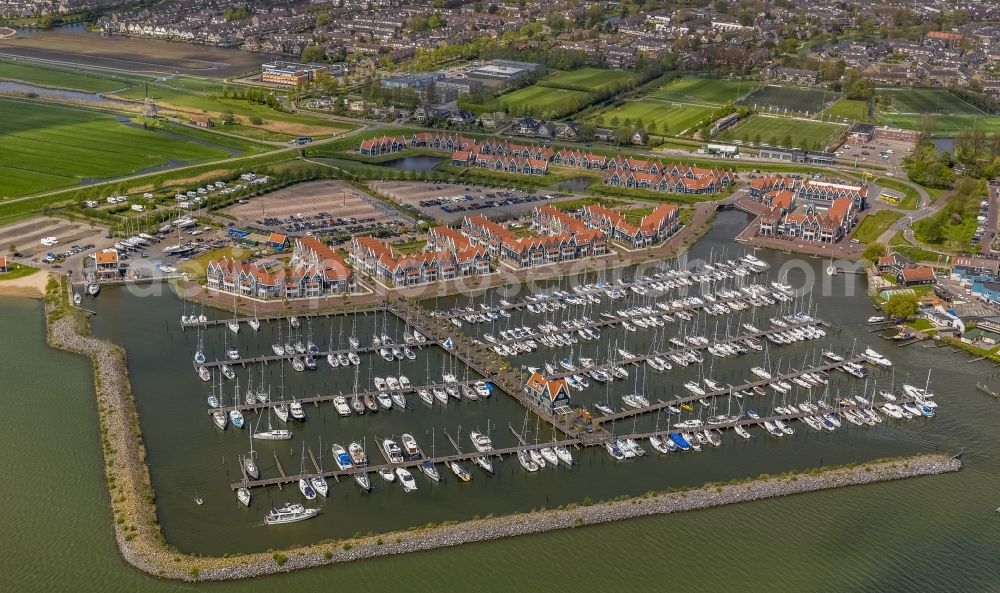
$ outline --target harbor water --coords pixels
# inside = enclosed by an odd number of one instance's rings
[[[475,586],[492,591],[545,589],[652,591],[670,587],[732,587],[753,591],[994,591],[1000,582],[1000,534],[994,527],[1000,482],[1000,446],[995,436],[999,403],[975,390],[976,379],[998,381],[988,365],[965,362],[968,355],[914,345],[899,349],[860,326],[871,312],[861,279],[842,274],[836,281],[857,283],[855,296],[814,296],[818,316],[834,324],[826,341],[770,349],[770,364],[780,357],[797,367],[817,347],[873,346],[894,360],[895,380],[922,384],[929,367],[940,407],[936,418],[892,421],[870,428],[844,427],[834,433],[816,433],[795,422],[796,436],[776,440],[755,429],[749,442],[726,435],[724,446],[692,454],[657,456],[615,464],[602,449],[575,453],[576,465],[526,474],[512,458],[497,464],[497,476],[489,477],[470,465],[472,483],[433,483],[416,473],[420,491],[410,494],[373,476],[374,491],[364,496],[352,483],[333,483],[319,519],[276,529],[261,526],[263,512],[270,504],[302,500],[296,487],[255,489],[251,509],[239,508],[228,484],[238,480],[237,457],[250,449],[249,429],[218,431],[206,413],[207,384],[197,379],[190,364],[198,333],[178,329],[184,305],[168,293],[140,298],[124,290],[104,289],[95,301],[94,333],[126,345],[164,535],[182,551],[207,554],[273,549],[296,544],[541,507],[802,468],[928,451],[964,452],[965,468],[959,473],[652,518],[319,569],[254,581],[194,587],[230,591],[310,591],[339,579],[374,590],[440,591]],[[102,474],[89,366],[84,359],[46,348],[40,302],[0,299],[5,378],[7,454],[0,461],[7,485],[0,520],[17,539],[0,558],[0,591],[173,591],[182,586],[153,580],[128,569],[115,552]],[[407,410],[338,419],[329,403],[306,407],[307,422],[291,425],[295,440],[254,444],[264,476],[275,477],[275,454],[287,473],[298,473],[303,442],[330,464],[329,443],[365,439],[370,457],[378,460],[375,437],[411,432],[426,450],[451,453],[445,430],[468,449],[468,430],[490,426],[497,447],[516,443],[508,425],[524,428],[524,409],[500,393],[488,400],[429,407],[412,398]],[[357,381],[365,386],[369,375],[406,374],[415,384],[438,379],[443,368],[464,379],[465,370],[437,349],[425,349],[415,361],[390,364],[366,355]],[[286,397],[351,391],[355,379],[351,371],[329,369],[321,359],[319,371],[300,373],[284,368]],[[356,331],[363,342],[372,331],[401,334],[394,319],[369,316],[358,322],[342,316],[314,323],[313,340],[325,350],[332,326],[335,342]],[[692,250],[691,258],[736,250],[729,241],[743,216],[727,212]],[[763,354],[716,360],[711,374],[730,382],[763,360]],[[691,367],[645,378],[646,389],[681,395],[680,384],[696,375]],[[204,333],[209,361],[219,357],[232,336],[223,326]],[[242,351],[270,347],[269,328],[254,336],[245,325],[237,338]],[[274,398],[282,381],[280,364],[264,370]],[[834,372],[830,390],[859,390],[862,386]],[[784,262],[783,254],[758,252],[778,270]],[[599,398],[593,386],[579,395],[583,403]],[[889,373],[873,371],[873,378],[888,388]],[[527,420],[529,440],[535,439],[535,420]],[[806,260],[817,275],[825,262]],[[770,394],[751,405],[768,409]],[[803,269],[788,274],[787,281],[795,285]],[[237,368],[242,392],[248,371]],[[566,353],[544,352],[537,357],[547,360]],[[614,432],[632,432],[631,422]],[[614,334],[605,329],[601,344]]]

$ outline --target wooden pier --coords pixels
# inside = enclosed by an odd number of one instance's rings
[[[751,390],[755,387],[764,387],[772,383],[799,377],[806,373],[811,373],[836,369],[843,367],[847,363],[857,363],[863,360],[859,355],[840,362],[833,362],[823,365],[793,371],[785,374],[774,376],[769,379],[762,379],[745,383],[737,386],[727,386],[723,389],[713,390],[708,390],[702,395],[692,394],[688,396],[679,396],[667,401],[662,401],[643,407],[593,418],[595,422],[602,424],[652,412],[656,412],[672,406],[678,406],[700,400],[722,396],[739,391]]]
[[[342,393],[321,395],[297,398],[290,398],[283,400],[274,400],[262,403],[256,400],[253,404],[242,403],[238,405],[213,408],[208,408],[207,413],[210,415],[219,410],[226,412],[237,410],[243,412],[264,410],[279,403],[289,403],[293,401],[297,401],[303,404],[317,404],[330,402],[339,397],[344,397],[349,400],[355,396],[364,398],[367,394],[374,397],[383,392],[375,389],[346,394]],[[476,381],[470,380],[451,383],[438,383],[411,387],[406,389],[384,390],[385,393],[395,392],[412,396],[422,389],[432,390],[436,388],[444,389],[449,386],[459,388],[473,385]]]
[[[568,438],[556,441],[541,443],[525,443],[515,447],[495,448],[487,452],[458,453],[446,456],[408,460],[397,464],[368,465],[344,470],[329,470],[300,475],[286,475],[278,463],[279,477],[231,483],[231,487],[234,491],[242,487],[252,488],[295,483],[301,478],[320,476],[337,479],[359,473],[372,473],[384,468],[393,469],[397,467],[413,468],[428,460],[435,464],[466,461],[486,455],[501,458],[511,455],[516,455],[519,451],[561,446],[569,447],[602,445],[616,438],[627,439],[643,439],[653,436],[665,435],[673,430],[667,429],[651,432],[614,435],[609,432],[602,432],[599,439]],[[839,406],[832,410],[821,410],[817,412],[798,412],[762,417],[757,419],[742,417],[734,421],[702,426],[695,429],[679,429],[680,433],[690,430],[724,430],[737,426],[750,427],[774,420],[788,421],[830,412],[836,413],[841,410],[854,410],[866,407],[858,403],[850,406]],[[461,449],[451,436],[447,435],[457,451]],[[897,403],[911,401],[905,398],[898,398]]]
[[[372,313],[385,312],[385,307],[383,303],[375,306],[363,307],[319,313],[297,314],[267,315],[251,317],[244,317],[209,319],[204,322],[198,321],[180,322],[181,330],[225,326],[235,319],[242,328],[247,326],[248,322],[255,319],[262,323],[277,321],[288,321],[292,316],[301,320],[318,319],[328,319],[332,317],[355,315],[365,315]],[[255,331],[248,327],[248,331]]]
[[[315,353],[297,353],[278,355],[274,354],[249,357],[242,357],[235,359],[208,361],[202,364],[193,363],[196,371],[198,367],[203,366],[207,369],[219,368],[225,365],[232,366],[246,366],[252,364],[267,364],[284,361],[289,362],[293,359],[311,356],[317,361],[317,365],[324,363],[326,356],[330,354],[339,355],[347,355],[351,353],[359,354],[369,354],[377,352],[383,348],[387,349],[408,347],[412,350],[419,350],[430,345],[426,342],[416,342],[407,344],[395,344],[388,346],[360,346],[356,348],[351,348],[332,350],[322,350]]]
[[[747,339],[764,337],[793,329],[814,325],[828,325],[823,320],[813,320],[796,324],[790,324],[786,327],[763,330],[758,332],[742,334],[729,338],[713,341],[706,345],[692,345],[681,348],[680,347],[670,350],[654,352],[642,355],[637,355],[619,360],[614,360],[584,369],[578,369],[574,371],[561,371],[550,375],[550,378],[562,378],[576,374],[585,374],[592,370],[607,370],[615,366],[630,364],[638,365],[656,357],[668,358],[671,354],[676,355],[696,351],[706,351],[710,348],[722,344],[728,344],[743,341]]]

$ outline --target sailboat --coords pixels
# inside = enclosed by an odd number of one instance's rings
[[[310,482],[312,486],[317,493],[325,498],[328,496],[329,488],[326,478],[322,475],[318,475],[311,477]],[[322,472],[322,445],[320,441],[320,458],[319,460],[320,472]]]
[[[292,433],[290,430],[280,429],[273,429],[271,423],[271,413],[274,407],[268,407],[268,430],[254,433],[252,438],[260,440],[290,440],[292,437]]]
[[[239,393],[238,380],[234,390],[234,408],[229,411],[229,420],[235,428],[240,429],[244,426],[244,417],[241,411],[237,407],[239,404]]]
[[[317,496],[317,492],[313,486],[309,478],[303,477],[299,479],[298,484],[299,489],[303,496],[308,500],[314,500]],[[305,451],[305,444],[303,441],[302,445],[302,449],[300,467],[300,475],[304,475],[305,471],[304,461]]]
[[[250,444],[250,453],[242,459],[243,469],[250,478],[255,480],[259,478],[259,469],[254,459],[253,440],[251,435]]]
[[[205,363],[206,359],[204,352],[203,338],[201,333],[201,329],[199,326],[198,333],[198,344],[194,356],[194,360],[196,364],[201,365]]]
[[[260,322],[257,316],[257,309],[256,302],[254,302],[254,316],[248,321],[248,325],[251,329],[255,331],[259,331],[261,326]]]
[[[239,332],[240,326],[237,316],[236,296],[234,293],[234,313],[233,318],[227,322],[227,326],[229,330],[235,334]]]

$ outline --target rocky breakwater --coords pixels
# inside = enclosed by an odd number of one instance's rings
[[[46,287],[45,304],[48,343],[55,348],[87,356],[92,363],[105,475],[109,491],[115,536],[123,557],[132,565],[151,574],[174,578],[184,578],[188,576],[176,561],[176,556],[167,546],[158,526],[154,497],[145,460],[146,454],[126,366],[126,353],[122,347],[91,337],[88,318],[69,304],[69,292],[66,280],[53,278]]]

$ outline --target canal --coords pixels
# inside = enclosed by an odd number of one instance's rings
[[[96,302],[95,333],[121,339],[127,349],[165,535],[182,550],[209,553],[271,548],[348,535],[583,500],[789,469],[923,451],[965,451],[966,468],[958,474],[891,483],[444,550],[204,589],[308,591],[341,577],[374,590],[397,588],[400,582],[419,592],[478,585],[489,590],[566,587],[584,591],[662,588],[664,583],[686,587],[725,587],[738,582],[746,590],[926,591],[990,589],[1000,577],[994,558],[1000,549],[1000,535],[983,524],[995,520],[1000,447],[994,437],[998,404],[975,391],[975,383],[990,367],[965,363],[965,355],[912,346],[902,350],[871,336],[858,326],[871,311],[859,285],[857,296],[815,296],[819,315],[842,329],[828,340],[840,348],[869,341],[895,361],[896,380],[922,381],[928,367],[942,408],[934,419],[819,434],[797,425],[795,438],[772,440],[759,433],[748,443],[727,438],[723,448],[614,465],[602,450],[577,454],[577,467],[527,474],[507,460],[492,480],[476,472],[471,483],[431,485],[419,475],[420,492],[404,496],[397,485],[376,484],[374,493],[364,497],[350,484],[333,485],[321,518],[282,531],[258,526],[264,505],[281,500],[298,500],[298,491],[256,492],[252,509],[239,509],[227,485],[235,470],[234,456],[250,447],[246,431],[219,433],[204,414],[207,388],[189,369],[197,334],[179,332],[177,320],[184,306],[168,295],[142,297],[105,289]],[[84,360],[45,348],[40,303],[3,299],[0,310],[6,377],[8,454],[0,462],[9,487],[0,520],[20,537],[0,560],[0,588],[23,591],[72,589],[86,591],[174,590],[178,587],[148,579],[125,567],[114,551],[100,470],[89,371]],[[264,451],[297,468],[301,441],[318,450],[318,444],[409,430],[428,448],[432,428],[438,449],[446,445],[440,433],[495,423],[494,441],[512,444],[507,422],[521,427],[524,412],[502,397],[429,409],[415,401],[407,412],[341,419],[311,408],[294,441]],[[285,368],[286,394],[351,388],[354,378],[325,368],[295,377]],[[713,231],[694,247],[692,258],[734,249],[726,239],[741,223],[739,214],[722,214]],[[443,353],[426,352],[402,370],[413,380],[440,374]],[[334,337],[366,327],[398,331],[390,321],[369,317],[360,322],[333,317]],[[670,373],[649,378],[647,385],[668,390],[686,379]],[[229,341],[221,329],[204,337],[213,355]],[[807,260],[808,265],[788,274],[788,283],[821,266],[820,260]],[[788,261],[782,254],[757,253],[779,270]],[[313,334],[321,348],[328,341],[331,321]],[[282,371],[269,367],[264,378],[278,385]],[[744,357],[726,363],[747,368],[760,361]],[[839,390],[859,388],[838,376]],[[253,348],[243,327],[240,348]],[[813,348],[806,344],[793,352],[802,357]],[[394,370],[375,366],[372,374]],[[569,570],[549,570],[557,562]]]

